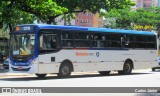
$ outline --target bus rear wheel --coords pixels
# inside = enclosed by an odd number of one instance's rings
[[[132,63],[133,62],[127,61],[124,63],[123,70],[122,71],[118,71],[118,74],[123,75],[127,75],[131,74],[133,68]]]
[[[99,72],[101,76],[109,75],[111,71],[97,71]]]
[[[57,75],[58,75],[58,77],[62,78],[66,78],[70,77],[71,73],[72,69],[71,71],[71,66],[69,62],[63,62],[60,67],[59,72]]]
[[[46,77],[47,74],[35,74],[38,78],[42,78]]]

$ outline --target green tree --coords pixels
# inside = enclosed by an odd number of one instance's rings
[[[46,22],[47,20],[47,23],[55,22],[53,21],[55,20],[51,18],[56,18],[54,17],[60,14],[64,14],[63,13],[68,11],[68,9],[57,5],[55,1],[54,3],[54,0],[53,1],[51,0],[6,0],[4,1],[8,1],[8,6],[6,6],[10,9],[8,10],[13,10],[10,8],[16,8],[14,9],[19,10],[27,13],[32,14],[36,16],[38,18],[43,22]],[[10,6],[12,7],[9,7]]]
[[[138,25],[143,27],[142,30],[147,30],[146,27],[147,26],[153,26],[158,29],[160,29],[160,20],[157,18],[160,18],[160,8],[158,7],[150,7],[152,8],[143,9],[143,8],[135,10],[127,9],[129,8],[125,9],[112,10],[109,12],[102,15],[105,15],[105,17],[110,17],[114,18],[112,17],[116,18],[116,27],[119,28],[125,28],[134,29],[134,26],[131,25]]]
[[[0,24],[1,30],[3,27],[5,31],[8,27],[10,30],[11,31],[12,31],[12,27],[18,24],[33,23],[33,21],[37,19],[33,14],[30,14],[26,12],[20,11],[22,10],[17,10],[15,7],[11,6],[10,7],[10,2],[8,2],[4,1],[0,3],[1,4],[0,9]]]
[[[94,13],[95,13],[101,9],[104,9],[108,11],[112,9],[123,8],[133,5],[134,3],[131,2],[131,0],[97,0],[95,3],[95,0],[1,0],[3,3],[3,1],[8,2],[8,3],[7,7],[11,10],[9,6],[12,6],[12,8],[16,8],[17,9],[28,13],[33,14],[39,18],[40,20],[45,21],[50,24],[51,23],[53,23],[55,18],[63,14],[73,13],[78,12],[83,12],[84,10],[88,10]]]
[[[115,18],[116,20],[116,27],[119,28],[127,28],[127,29],[131,27],[131,25],[130,27],[131,21],[133,19],[131,19],[133,15],[130,11],[130,8],[127,8],[123,9],[119,9],[111,10],[111,11],[104,14],[104,12],[103,15],[105,15],[106,18]]]
[[[75,14],[71,13],[67,13],[69,14],[64,14],[62,18],[60,19],[64,20],[64,25],[67,25],[67,22],[70,26],[71,25],[71,21],[70,23],[71,19],[75,19]]]
[[[158,31],[160,27],[160,25],[159,27],[160,21],[159,17],[160,19],[160,8],[158,7],[149,7],[151,8],[143,9],[138,9],[134,16],[136,16],[135,20],[134,18],[133,21],[135,24],[143,25],[147,25],[154,26]]]

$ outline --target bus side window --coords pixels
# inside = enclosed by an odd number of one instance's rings
[[[90,43],[89,39],[90,39],[89,33],[82,32],[78,32],[76,33],[75,34],[75,40],[74,38],[75,42],[75,47],[78,47],[76,48],[81,47],[90,47]]]
[[[107,47],[116,48],[120,48],[121,44],[119,43],[121,43],[121,39],[120,34],[116,34],[108,33],[106,36],[106,41]]]
[[[90,38],[91,40],[91,47],[102,48],[106,47],[105,46],[106,39],[104,34],[100,34],[94,33],[96,34],[91,34]]]
[[[125,35],[121,37],[121,46],[123,47],[127,47],[128,46],[130,41],[128,40],[130,40],[129,36]]]
[[[52,52],[56,50],[57,49],[56,36],[57,35],[54,35],[50,34],[52,35],[48,34],[49,35],[44,34],[40,36],[39,39],[39,49],[40,53],[48,52]]]
[[[137,48],[141,48],[142,49],[146,48],[146,36],[144,39],[144,36],[140,35],[136,35],[138,36],[135,36],[134,40],[135,38],[135,45],[134,43],[135,46],[133,47]]]
[[[133,45],[134,42],[134,39],[132,35],[122,35],[121,38],[121,47],[128,48],[133,48],[134,43]]]
[[[73,47],[73,37],[74,37],[72,32],[68,32],[67,34],[67,32],[63,32],[61,36],[62,42],[61,40],[62,44],[63,49],[64,48],[68,48]]]
[[[56,49],[57,48],[56,37],[55,35],[51,35],[51,49]]]
[[[156,39],[155,38],[157,37],[151,36],[146,36],[146,48],[155,49],[157,49],[156,43]]]

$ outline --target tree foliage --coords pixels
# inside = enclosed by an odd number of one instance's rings
[[[1,10],[0,11],[1,18],[0,19],[1,20],[0,22],[1,24],[6,23],[12,25],[16,25],[11,23],[21,24],[21,20],[20,18],[24,18],[22,20],[24,20],[25,23],[29,23],[25,21],[33,21],[33,17],[37,17],[40,20],[49,24],[54,23],[55,18],[61,15],[75,13],[79,12],[83,12],[86,10],[88,10],[93,13],[100,12],[101,9],[103,9],[107,11],[109,11],[112,9],[122,9],[126,7],[134,5],[135,4],[131,2],[131,0],[92,0],[1,0],[0,5]],[[23,16],[25,17],[22,17]]]
[[[5,30],[6,29],[9,28],[10,30],[11,31],[12,31],[12,27],[18,24],[20,24],[33,23],[33,21],[37,19],[33,14],[30,14],[26,12],[20,11],[22,10],[18,10],[14,7],[9,5],[11,4],[10,3],[6,1],[4,1],[0,3],[4,3],[0,5],[2,5],[0,8],[0,23],[1,27],[0,25],[1,29],[3,26]]]
[[[47,20],[49,22],[47,23],[53,22],[54,19],[58,16],[64,14],[79,12],[81,12],[85,10],[88,10],[94,13],[95,13],[101,9],[104,9],[108,11],[112,9],[123,8],[133,5],[134,3],[131,2],[131,0],[97,0],[95,3],[95,0],[5,0],[3,1],[8,1],[10,4],[7,6],[11,6],[18,9],[19,10],[33,14],[39,18],[43,20]]]
[[[106,17],[110,17],[114,18],[113,17],[117,19],[116,22],[117,27],[120,28],[127,28],[134,29],[134,26],[131,25],[135,25],[136,23],[136,25],[145,26],[153,26],[158,29],[159,29],[160,25],[159,27],[160,23],[160,8],[158,7],[153,7],[145,9],[143,8],[135,10],[127,9],[123,9],[113,10],[105,14],[102,14],[106,16]],[[145,30],[147,29],[142,29]]]

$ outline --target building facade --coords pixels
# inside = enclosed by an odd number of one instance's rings
[[[160,0],[158,0],[158,5],[160,8]]]
[[[76,15],[75,25],[79,26],[92,27],[103,27],[104,25],[104,18],[102,17],[100,17],[98,13],[94,14],[88,11],[84,12],[81,12]]]
[[[100,17],[98,13],[94,14],[88,11],[84,12],[81,12],[76,15],[75,14],[75,19],[70,18],[71,21],[69,22],[71,23],[65,22],[64,18],[63,20],[63,15],[60,16],[56,18],[55,17],[55,21],[57,25],[74,25],[78,26],[91,27],[96,27],[103,28],[104,26],[104,20],[105,18],[104,17]],[[33,22],[35,23],[33,24],[46,24],[42,22],[38,20],[37,20]]]
[[[133,9],[142,8],[148,8],[152,6],[158,6],[158,3],[160,0],[131,0],[136,3],[136,5],[132,7]]]
[[[56,18],[55,19],[56,24],[59,25],[75,25],[75,19],[71,18],[69,19],[71,20],[70,23],[64,20],[63,17],[65,16],[62,15]]]

